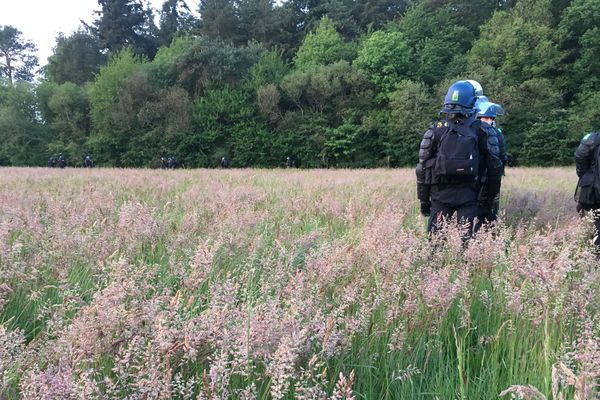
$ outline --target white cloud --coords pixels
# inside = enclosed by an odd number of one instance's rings
[[[24,39],[32,41],[38,48],[38,55],[41,66],[47,64],[47,59],[51,54],[56,42],[56,38],[60,32],[68,35],[77,30],[82,20],[90,24],[95,18],[94,11],[100,9],[97,0],[9,0],[4,2],[0,11],[0,25],[10,25],[21,31]],[[151,5],[156,9],[160,9],[165,0],[150,0]],[[195,10],[196,6],[190,6],[191,10]],[[194,3],[188,1],[188,5]]]

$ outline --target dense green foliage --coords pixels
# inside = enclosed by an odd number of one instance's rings
[[[600,126],[600,60],[600,12],[597,0],[519,0],[515,1],[469,0],[372,1],[289,0],[280,4],[270,0],[203,0],[194,5],[200,16],[198,20],[182,1],[166,0],[155,25],[152,12],[138,0],[99,0],[99,12],[94,22],[69,36],[60,36],[40,82],[32,83],[31,68],[18,74],[3,72],[0,84],[0,138],[3,142],[1,164],[38,164],[51,155],[65,152],[71,165],[79,165],[85,152],[92,152],[99,166],[157,166],[160,156],[175,155],[188,167],[215,167],[222,156],[228,156],[232,166],[281,166],[289,155],[302,167],[365,167],[414,165],[421,133],[436,119],[446,87],[458,78],[480,80],[488,97],[504,106],[507,112],[499,121],[506,134],[512,162],[524,165],[559,165],[571,162],[573,150],[584,133]],[[13,65],[27,66],[27,59],[15,55]],[[26,40],[19,37],[12,47],[27,46]],[[17,98],[29,103],[14,104]],[[5,33],[16,28],[3,27]],[[15,108],[32,112],[14,112]]]

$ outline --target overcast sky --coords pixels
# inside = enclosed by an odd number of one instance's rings
[[[92,11],[99,10],[98,0],[2,0],[2,6],[0,10],[0,26],[10,25],[21,31],[24,39],[32,41],[37,47],[40,66],[47,64],[47,59],[52,53],[56,38],[60,31],[68,35],[79,28],[81,19],[90,24],[95,17]],[[165,0],[150,0],[151,6],[159,10]],[[195,1],[189,2],[191,10],[195,12]]]

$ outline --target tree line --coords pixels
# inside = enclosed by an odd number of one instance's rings
[[[575,147],[584,133],[600,127],[600,2],[596,0],[317,0],[204,0],[195,5],[199,18],[183,0],[166,0],[158,16],[139,0],[99,0],[95,18],[70,35],[60,35],[48,63],[41,68],[41,79],[33,80],[36,64],[35,45],[24,38],[16,26],[0,26],[0,165],[44,165],[49,156],[63,153],[69,160],[82,160],[85,153],[92,153],[97,165],[121,167],[156,167],[160,156],[174,155],[188,167],[214,167],[226,155],[233,167],[278,167],[290,156],[301,167],[352,167],[411,166],[417,162],[418,143],[424,130],[436,119],[447,87],[456,79],[474,79],[481,82],[487,95],[507,110],[498,121],[505,132],[513,165],[558,165],[571,163]]]

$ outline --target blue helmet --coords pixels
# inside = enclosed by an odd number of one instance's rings
[[[477,92],[479,88],[475,88],[472,83],[463,80],[456,82],[450,86],[444,100],[444,106],[441,111],[443,113],[456,113],[466,115],[471,115],[477,99]]]
[[[491,118],[495,118],[499,115],[504,115],[504,110],[502,106],[498,104],[491,102],[486,96],[482,96],[477,99],[475,107],[477,110],[477,117],[480,118],[484,117]]]

